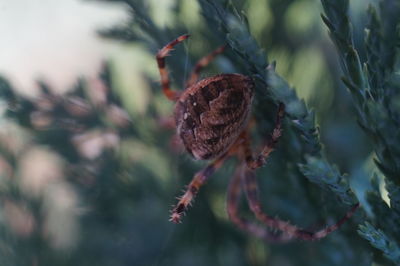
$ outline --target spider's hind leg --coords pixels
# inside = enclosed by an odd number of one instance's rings
[[[359,206],[359,203],[353,205],[351,209],[348,211],[344,217],[334,224],[318,231],[313,232],[301,229],[296,226],[289,223],[269,216],[262,211],[258,193],[258,189],[257,185],[256,178],[252,170],[247,168],[244,175],[244,182],[245,190],[249,206],[252,211],[256,216],[256,218],[262,222],[269,227],[277,229],[281,231],[286,235],[291,238],[296,238],[304,240],[316,240],[322,238],[326,236],[330,233],[336,230],[353,215],[356,210]]]
[[[239,202],[242,190],[242,186],[244,177],[244,173],[246,166],[243,162],[237,168],[231,180],[228,188],[227,201],[227,210],[230,220],[235,224],[241,229],[257,237],[265,240],[269,242],[281,243],[287,241],[291,239],[291,237],[283,233],[279,233],[273,232],[267,228],[259,225],[239,216],[238,210],[239,206]]]

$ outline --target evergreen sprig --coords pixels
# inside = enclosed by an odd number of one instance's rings
[[[392,240],[381,230],[375,228],[374,226],[367,222],[365,224],[360,226],[358,232],[362,236],[370,242],[375,248],[380,249],[383,253],[385,257],[386,257],[398,265],[400,262],[400,248],[396,242]]]
[[[300,164],[299,167],[301,171],[311,182],[315,183],[324,188],[330,190],[334,193],[338,195],[343,202],[348,205],[353,205],[358,202],[355,196],[348,185],[345,176],[341,175],[337,167],[329,165],[329,163],[323,159],[310,156],[306,157],[307,164]],[[345,187],[348,190],[344,190]]]
[[[365,36],[366,60],[363,64],[353,43],[352,27],[348,14],[348,0],[339,1],[327,0],[322,0],[325,14],[322,18],[329,30],[331,38],[336,45],[344,74],[343,81],[353,96],[355,106],[357,110],[358,120],[362,128],[373,141],[376,158],[375,163],[385,176],[386,186],[389,192],[390,207],[384,203],[378,191],[371,194],[368,198],[375,212],[374,223],[379,225],[381,229],[376,229],[368,223],[364,226],[360,226],[360,235],[370,241],[373,246],[383,251],[386,257],[399,264],[399,254],[397,238],[389,240],[390,236],[399,235],[397,220],[398,204],[400,197],[398,192],[400,184],[400,125],[399,121],[400,107],[397,100],[400,95],[400,78],[398,61],[400,56],[400,51],[397,45],[400,38],[398,31],[400,20],[398,15],[400,11],[400,2],[391,0],[381,1],[379,12],[371,4],[368,8],[368,21]]]
[[[362,69],[362,64],[357,51],[353,43],[353,39],[351,33],[351,24],[348,17],[348,1],[326,1],[322,1],[326,16],[322,15],[323,20],[328,27],[332,39],[336,45],[344,74],[343,80],[355,99],[355,106],[358,111],[358,119],[361,126],[369,135],[376,145],[375,150],[378,158],[377,165],[386,176],[398,184],[400,184],[399,178],[400,168],[400,152],[398,142],[400,131],[398,116],[399,116],[399,107],[394,104],[393,99],[400,84],[395,78],[399,75],[392,68],[392,64],[385,59],[385,54],[389,54],[395,58],[396,50],[393,45],[386,45],[380,21],[374,8],[370,5],[368,14],[370,18],[366,32],[367,61]],[[387,17],[388,21],[393,18]],[[394,39],[399,38],[394,35]],[[388,43],[396,42],[392,40]],[[387,35],[385,39],[390,38]],[[385,14],[387,16],[391,14]]]
[[[127,1],[121,0],[97,0],[104,2],[120,2],[128,5],[132,16],[131,17],[132,19],[127,23],[123,25],[115,26],[111,28],[107,29],[103,29],[98,32],[104,37],[125,42],[143,41],[145,40],[147,44],[150,44],[154,50],[157,46],[157,42],[166,42],[165,35],[165,31],[156,26],[152,18],[150,17],[149,4],[148,2],[139,0],[131,0]]]

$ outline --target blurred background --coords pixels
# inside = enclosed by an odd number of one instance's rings
[[[85,1],[73,0],[67,0],[55,2],[50,0],[30,1],[21,0],[11,1],[0,1],[0,32],[2,36],[0,71],[10,79],[17,88],[22,90],[26,93],[33,94],[35,90],[35,81],[42,78],[62,92],[72,86],[77,77],[84,75],[93,77],[98,73],[101,60],[112,56],[118,49],[118,44],[107,42],[97,37],[96,30],[127,18],[127,13],[122,4],[102,4]]]
[[[196,0],[104,0],[100,1],[0,0],[0,54],[1,94],[5,100],[1,103],[0,150],[1,238],[0,243],[1,265],[253,265],[371,265],[373,251],[356,233],[357,218],[327,238],[316,242],[295,241],[287,244],[270,244],[240,231],[228,219],[225,206],[226,188],[237,163],[235,159],[229,160],[200,192],[195,203],[179,226],[168,222],[170,208],[192,176],[206,164],[193,160],[173,143],[173,130],[164,127],[159,123],[172,114],[173,106],[161,93],[158,71],[154,55],[164,44],[183,33],[190,33],[192,38],[177,48],[166,61],[172,75],[172,89],[182,89],[186,77],[198,59],[224,42],[223,36],[215,35],[203,16],[201,6]],[[271,62],[277,61],[277,72],[287,80],[309,107],[315,110],[324,151],[331,162],[347,175],[353,189],[363,202],[363,192],[369,187],[369,173],[375,170],[371,145],[357,124],[350,96],[340,81],[341,74],[335,49],[320,18],[322,10],[319,0],[238,0],[232,2],[237,9],[247,15],[250,31]],[[265,210],[269,213],[307,228],[318,228],[341,217],[347,211],[329,193],[310,183],[295,169],[301,157],[290,152],[296,143],[291,141],[292,130],[286,129],[287,134],[266,167],[257,172]],[[229,50],[203,71],[203,76],[229,72],[239,72],[243,69]],[[356,46],[361,41],[366,3],[377,1],[355,0],[351,2],[351,16],[354,27]],[[247,217],[252,217],[244,203],[240,211]]]

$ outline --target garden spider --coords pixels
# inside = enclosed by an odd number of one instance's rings
[[[238,157],[240,162],[229,185],[227,203],[227,209],[230,219],[240,228],[262,238],[269,240],[284,241],[296,238],[306,240],[314,240],[322,238],[335,230],[353,215],[359,204],[354,205],[343,218],[334,224],[316,232],[312,232],[301,229],[287,222],[269,216],[262,211],[258,191],[254,170],[264,165],[266,160],[274,149],[282,131],[282,121],[285,112],[283,103],[279,104],[275,126],[268,142],[259,155],[253,156],[250,146],[248,128],[253,96],[254,84],[251,78],[240,74],[222,74],[210,77],[197,81],[202,68],[209,64],[216,56],[224,51],[225,46],[220,47],[200,60],[195,66],[186,84],[186,89],[181,92],[170,90],[168,75],[165,64],[165,58],[175,45],[187,39],[190,35],[182,35],[169,43],[158,52],[156,57],[161,78],[162,91],[168,99],[176,102],[174,114],[177,132],[189,154],[197,160],[213,160],[210,164],[196,174],[188,186],[186,191],[172,211],[170,221],[178,224],[181,220],[181,216],[191,203],[200,188],[207,180],[223,163],[227,158],[234,155]],[[238,216],[238,204],[242,188],[244,190],[251,210],[259,221],[266,224],[267,229]],[[280,233],[273,233],[267,228],[274,229]]]

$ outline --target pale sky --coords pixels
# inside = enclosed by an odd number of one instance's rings
[[[5,75],[16,88],[32,94],[36,89],[34,81],[39,78],[43,79],[62,92],[70,87],[81,74],[92,78],[98,73],[100,62],[111,55],[118,45],[100,39],[95,32],[100,29],[121,23],[127,16],[124,6],[99,3],[95,1],[71,0],[0,0],[0,75]]]

